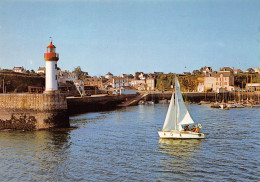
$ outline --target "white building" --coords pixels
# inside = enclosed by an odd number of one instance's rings
[[[131,95],[136,94],[136,90],[133,88],[129,86],[124,86],[120,88],[120,95]]]
[[[153,78],[147,78],[146,81],[147,87],[147,91],[154,91],[155,87],[155,79]]]
[[[205,88],[204,90],[205,87],[204,84],[200,83],[199,83],[197,87],[197,91],[200,92],[204,92]]]
[[[129,86],[128,79],[127,78],[115,77],[113,78],[112,79],[112,87],[115,88],[119,88],[123,86]]]
[[[254,68],[255,73],[256,73],[260,74],[260,69],[257,67]]]
[[[41,73],[45,74],[46,70],[45,67],[39,67],[37,71],[35,72],[39,74]]]
[[[26,69],[22,67],[14,67],[13,70],[15,72],[21,73],[25,73]]]
[[[109,72],[105,75],[106,80],[107,79],[109,79],[113,78],[113,74]]]

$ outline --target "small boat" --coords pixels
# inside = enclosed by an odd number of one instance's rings
[[[220,108],[220,106],[218,102],[214,102],[216,103],[211,103],[211,108]]]
[[[175,93],[173,93],[166,117],[164,123],[162,131],[158,131],[159,137],[163,139],[163,138],[168,139],[201,139],[205,138],[205,134],[203,133],[192,131],[184,131],[183,127],[184,125],[195,124],[188,111],[183,100],[182,95],[180,89],[179,83],[176,76],[175,77]],[[201,124],[198,123],[197,128],[202,128]]]
[[[222,103],[219,104],[220,108],[221,109],[225,109],[226,108],[226,104],[222,102]]]
[[[148,104],[153,105],[154,103],[154,101],[147,101],[146,104]]]
[[[241,104],[236,104],[236,108],[243,108],[245,107]]]
[[[201,104],[210,104],[210,101],[200,101]]]
[[[236,108],[236,105],[234,104],[227,104],[227,108]]]
[[[140,105],[144,105],[144,101],[142,100],[141,100],[137,103]]]
[[[163,99],[165,100],[159,100],[159,103],[162,104],[167,104],[168,103],[167,99]]]

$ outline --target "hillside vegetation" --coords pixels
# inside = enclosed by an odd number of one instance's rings
[[[0,93],[3,93],[3,82],[6,90],[6,93],[17,93],[28,92],[28,86],[41,87],[43,88],[45,85],[45,78],[42,76],[35,74],[26,74],[18,73],[7,71],[1,71],[0,74]]]

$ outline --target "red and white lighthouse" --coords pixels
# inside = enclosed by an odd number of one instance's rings
[[[50,41],[50,43],[47,47],[47,53],[44,53],[44,58],[46,65],[46,69],[45,86],[45,93],[54,93],[58,91],[57,74],[57,63],[59,59],[59,55],[60,54],[56,53],[56,47]]]

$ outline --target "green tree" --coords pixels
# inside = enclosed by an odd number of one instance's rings
[[[78,79],[83,79],[87,77],[88,75],[88,73],[83,71],[82,70],[80,66],[79,66],[75,68],[73,72],[74,73],[78,76]]]

